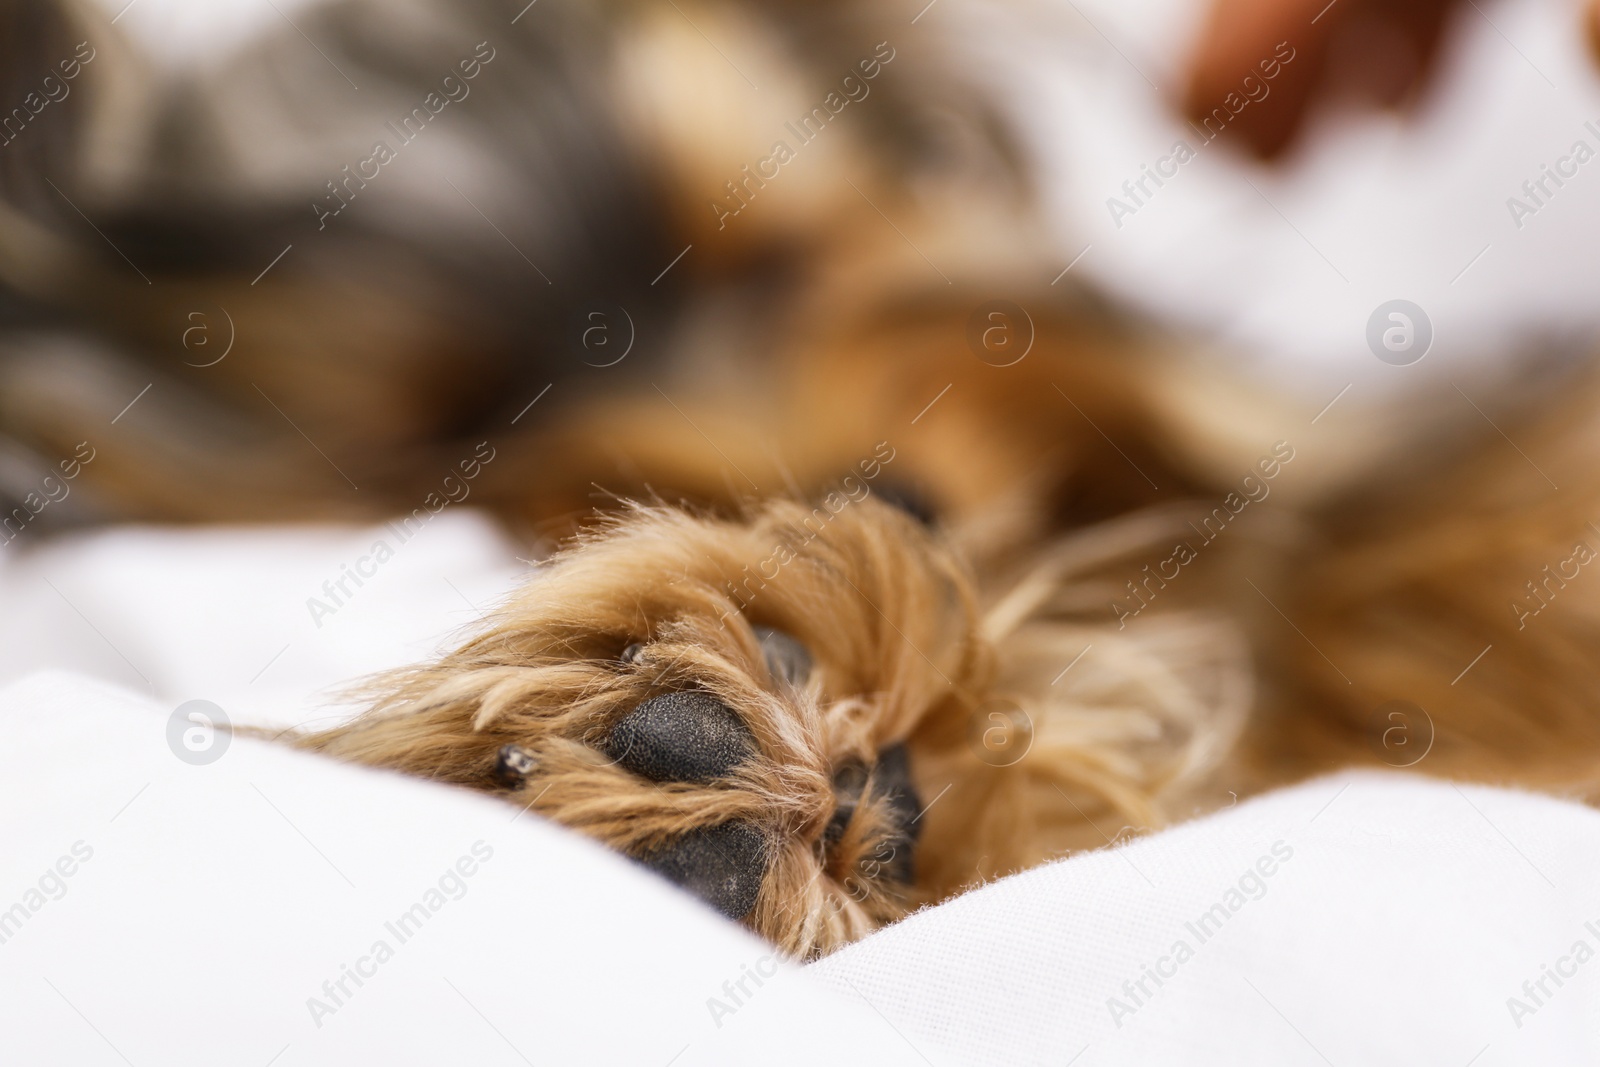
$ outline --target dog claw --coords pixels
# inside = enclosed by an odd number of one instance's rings
[[[507,788],[516,788],[521,786],[529,775],[536,767],[538,761],[529,751],[518,745],[508,743],[498,750],[493,776],[497,783]]]

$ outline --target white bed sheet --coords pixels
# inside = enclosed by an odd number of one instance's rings
[[[809,968],[844,990],[863,995],[906,1030],[977,1062],[1013,1065],[1304,1065],[1308,1067],[1434,1064],[1481,1067],[1598,1063],[1600,1052],[1600,812],[1541,796],[1371,771],[1312,781],[1133,843],[1025,872],[917,915]]]
[[[77,673],[38,675],[0,694],[0,918],[65,857],[75,873],[0,949],[0,1062],[123,1063],[203,1063],[448,1062],[667,1063],[848,1062],[959,1064],[1505,1064],[1600,1063],[1600,964],[1574,958],[1600,950],[1600,813],[1553,799],[1394,775],[1360,774],[1309,783],[1108,852],[1091,853],[990,885],[897,925],[722,1011],[747,967],[771,968],[759,943],[603,849],[484,798],[240,740],[212,766],[186,765],[167,748],[167,719],[183,700],[214,700],[236,722],[287,723],[330,716],[326,693],[354,676],[426,656],[506,592],[529,566],[488,521],[465,510],[441,515],[318,628],[305,602],[383,529],[106,530],[0,554],[0,685],[45,664]],[[307,1004],[480,839],[496,850],[425,931],[319,1028]],[[1242,899],[1202,945],[1187,929],[1234,887]],[[1162,962],[1187,935],[1194,957]],[[1273,873],[1239,885],[1265,856]]]
[[[219,1064],[571,1064],[640,1067],[857,1062],[917,1066],[923,1056],[857,996],[839,996],[774,958],[768,946],[626,860],[557,826],[470,792],[343,764],[239,737],[210,765],[176,759],[167,742],[167,708],[99,683],[47,672],[0,693],[0,1063],[214,1067]]]
[[[235,722],[274,725],[332,722],[341,713],[335,702],[340,688],[368,674],[424,659],[477,619],[532,569],[495,521],[470,508],[449,507],[403,544],[395,526],[278,525],[192,528],[121,526],[45,539],[27,531],[0,550],[0,685],[46,668],[72,671],[114,682],[170,706],[195,698],[216,702]],[[358,586],[347,577],[337,604],[324,589],[357,565],[373,573]],[[384,563],[362,562],[380,541],[394,551]]]

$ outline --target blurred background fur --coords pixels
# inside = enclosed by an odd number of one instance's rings
[[[19,497],[55,455],[106,425],[148,384],[149,392],[117,422],[118,444],[79,486],[84,514],[157,519],[260,519],[381,513],[412,506],[460,452],[488,434],[521,437],[510,451],[543,465],[553,459],[534,442],[541,427],[586,397],[650,392],[650,381],[750,378],[777,364],[796,317],[850,313],[839,297],[870,276],[875,301],[905,287],[907,249],[880,239],[879,207],[922,244],[935,196],[1013,203],[1018,176],[1007,164],[1001,132],[973,95],[902,54],[849,116],[801,148],[808,161],[762,188],[760,207],[722,227],[712,206],[764,146],[813,109],[886,40],[885,20],[868,5],[537,5],[516,21],[495,3],[318,3],[267,26],[217,64],[160,65],[86,4],[29,1],[6,7],[4,99],[19,106],[82,41],[95,56],[63,100],[34,116],[3,150],[4,395],[0,426],[9,442],[6,488]],[[726,54],[758,54],[784,77],[730,99],[723,77],[708,77],[706,36]],[[511,425],[547,384],[552,393]],[[377,141],[393,160],[371,165]]]

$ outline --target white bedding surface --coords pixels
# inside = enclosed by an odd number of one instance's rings
[[[527,566],[491,525],[462,510],[415,538],[320,629],[304,601],[382,532],[339,529],[198,531],[112,530],[0,556],[0,683],[45,663],[77,672],[39,674],[0,692],[0,996],[0,1064],[614,1063],[1135,1064],[1562,1064],[1600,1061],[1600,813],[1552,799],[1393,775],[1353,774],[1258,799],[1113,851],[1089,853],[997,883],[915,916],[808,969],[753,985],[746,968],[772,969],[762,945],[630,864],[541,820],[458,790],[353,768],[240,738],[212,765],[183,763],[167,746],[168,717],[183,700],[214,700],[236,721],[288,723],[327,713],[319,694],[354,675],[422,657],[506,591]],[[465,857],[473,873],[449,879],[426,926],[383,963],[363,962],[392,921],[424,898]],[[338,1006],[321,989],[347,965],[376,972]],[[1203,938],[1188,929],[1218,904]],[[312,996],[338,1010],[314,1014]]]
[[[451,506],[403,543],[393,526],[115,527],[48,540],[25,534],[0,550],[0,684],[42,669],[70,670],[108,680],[172,706],[194,698],[220,704],[233,721],[282,726],[328,717],[337,689],[364,675],[425,658],[509,591],[530,567],[494,521],[469,508]],[[358,586],[348,578],[336,605],[323,589],[357,565],[373,574]],[[381,541],[394,551],[383,564],[361,563]]]
[[[569,1063],[578,1064],[1236,1064],[1593,1063],[1600,1054],[1600,903],[1600,813],[1551,799],[1396,775],[1356,774],[1308,783],[1116,850],[1080,855],[985,887],[908,919],[803,971],[777,964],[763,944],[629,863],[548,823],[463,791],[352,767],[239,738],[211,765],[191,766],[167,747],[167,708],[72,675],[42,674],[0,695],[0,999],[7,1007],[0,1062],[99,1064]]]
[[[1035,869],[923,912],[812,967],[809,972],[866,997],[901,1025],[979,1063],[1023,1065],[1198,1064],[1415,1065],[1593,1064],[1600,1060],[1600,815],[1576,803],[1375,771],[1313,781],[1133,843]]]
[[[97,1065],[340,1064],[583,1064],[654,1067],[708,1064],[923,1063],[919,1054],[859,998],[840,996],[772,958],[770,948],[636,866],[550,823],[465,791],[340,764],[240,737],[214,763],[198,767],[175,758],[166,741],[167,709],[110,687],[59,674],[43,674],[0,692],[0,1001],[0,1063]]]

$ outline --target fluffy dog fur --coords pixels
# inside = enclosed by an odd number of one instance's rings
[[[1156,624],[1136,642],[1097,635],[1089,625],[1038,621],[1033,603],[1058,585],[1054,575],[1033,575],[981,616],[971,575],[940,541],[895,507],[834,493],[814,509],[786,500],[768,501],[740,520],[697,517],[675,508],[636,506],[577,540],[502,609],[480,635],[439,661],[377,683],[367,716],[300,742],[331,755],[494,791],[635,855],[694,829],[740,819],[758,824],[776,845],[749,925],[792,954],[822,953],[987,874],[1028,866],[1080,841],[1085,818],[1154,822],[1153,794],[1215,760],[1217,732],[1237,724],[1248,683],[1235,647],[1210,629]],[[759,758],[706,786],[644,781],[600,753],[618,718],[659,692],[708,691],[738,713],[757,738]],[[930,800],[919,820],[914,883],[903,886],[877,874],[900,845],[889,812],[869,804],[857,809],[838,841],[823,840],[839,802],[831,779],[851,761],[872,767],[882,750],[905,743],[920,795]],[[752,625],[791,633],[809,649],[818,667],[803,687],[785,686],[765,664]],[[1061,651],[1085,640],[1100,640],[1111,658],[1052,688]],[[509,790],[495,783],[496,753],[508,743],[532,753],[537,771]],[[1107,549],[1084,541],[1062,547],[1082,566]],[[1058,556],[1042,565],[1056,574],[1072,565]],[[624,662],[620,653],[638,642],[645,649]],[[1129,525],[1107,533],[1139,536]]]
[[[466,643],[431,662],[369,683],[366,715],[292,744],[493,793],[646,860],[710,828],[740,823],[759,834],[761,862],[749,925],[795,956],[818,955],[968,885],[1333,767],[1382,761],[1458,778],[1517,783],[1592,798],[1600,791],[1599,580],[1571,560],[1600,549],[1600,424],[1590,383],[1540,381],[1491,408],[1502,436],[1471,409],[1431,421],[1425,447],[1228,393],[1229,440],[1201,430],[1202,391],[1172,383],[1161,347],[1078,291],[1029,288],[1050,275],[1030,254],[1026,183],[1000,123],[929,45],[903,51],[866,99],[724,228],[707,201],[843,70],[901,32],[906,16],[871,3],[762,6],[718,3],[535,9],[513,37],[497,4],[326,5],[301,20],[384,114],[325,107],[348,87],[286,27],[248,46],[223,78],[198,68],[164,97],[112,32],[72,4],[20,3],[0,17],[12,97],[30,88],[37,55],[66,55],[89,26],[100,54],[66,103],[43,112],[2,156],[0,489],[18,496],[83,437],[106,443],[78,486],[102,516],[172,521],[409,513],[476,440],[494,439],[472,497],[534,540],[566,542]],[[458,152],[517,192],[477,215],[454,192],[388,174],[322,233],[305,199],[441,70],[487,36],[500,51],[463,106],[449,112]],[[657,781],[624,767],[610,741],[636,709],[670,692],[710,696],[749,731],[750,756],[701,781]],[[588,367],[563,338],[595,299],[639,312],[641,351],[617,367]],[[972,310],[999,293],[1030,308],[1027,355],[992,366],[969,341]],[[244,114],[319,132],[326,148],[269,168],[248,144],[218,147]],[[237,312],[240,349],[217,365],[173,354],[193,310]],[[799,685],[774,673],[757,627],[788,633],[815,665]],[[763,61],[763,93],[730,92],[705,43]],[[1392,700],[1415,704],[1421,759],[1385,747]],[[1277,461],[1271,499],[1239,490]],[[148,284],[80,223],[92,216]],[[290,241],[298,254],[250,281]],[[687,244],[695,253],[650,283]]]
[[[587,469],[628,492],[672,487],[721,508],[715,515],[658,504],[612,509],[518,593],[482,636],[439,662],[381,684],[370,715],[304,744],[347,758],[485,788],[500,744],[557,751],[513,797],[635,855],[670,833],[754,816],[782,846],[748,923],[791,953],[816,954],[979,881],[1326,769],[1372,763],[1593,796],[1600,737],[1592,654],[1600,595],[1581,572],[1541,570],[1600,540],[1588,523],[1600,486],[1584,455],[1597,430],[1587,387],[1567,415],[1536,406],[1509,430],[1564,488],[1558,493],[1499,434],[1461,432],[1451,445],[1344,486],[1251,505],[1164,420],[1132,339],[1099,337],[1079,319],[1040,323],[1049,340],[1022,362],[1002,369],[978,362],[936,310],[923,308],[842,326],[797,357],[790,388],[663,411],[614,399],[549,432],[551,447],[582,458],[584,439],[606,444]],[[688,688],[714,691],[757,733],[762,759],[738,775],[704,788],[645,784],[596,755],[610,722],[655,692]],[[821,837],[835,803],[828,770],[904,740],[924,813],[912,884],[851,897],[890,825],[858,816],[843,852]],[[851,503],[840,488],[815,499],[845,506],[810,537],[789,538],[812,511],[778,486],[822,484],[825,472],[849,471],[875,429],[898,442],[874,486],[915,495],[940,516],[933,532],[872,497]],[[788,630],[811,649],[820,671],[803,695],[776,688],[757,652],[751,625]],[[569,467],[526,480],[521,499],[563,513]],[[786,539],[797,541],[796,559],[751,593],[751,577]],[[1410,702],[1399,746],[1374,716],[1391,700]],[[1197,558],[1164,581],[1150,571],[1183,543]],[[781,429],[792,464],[777,458],[752,426]],[[1294,481],[1294,445],[1276,451],[1279,485]],[[641,666],[618,668],[618,650],[648,640]],[[951,388],[933,415],[923,409],[943,381]]]
[[[756,823],[779,844],[750,923],[782,947],[796,953],[832,948],[949,889],[941,880],[919,884],[913,897],[854,872],[890,832],[876,812],[860,811],[843,839],[824,857],[822,835],[834,811],[833,772],[849,760],[876,763],[878,751],[903,741],[958,776],[973,775],[972,758],[963,758],[959,726],[967,703],[989,683],[992,654],[978,637],[970,578],[914,521],[873,501],[850,505],[813,538],[806,528],[824,521],[798,503],[768,502],[743,522],[696,517],[670,508],[637,508],[569,548],[478,637],[438,662],[393,679],[375,695],[374,711],[363,720],[306,741],[329,754],[490,789],[497,749],[511,742],[532,752],[539,769],[507,798],[552,816],[625,852],[641,853],[691,829],[741,819]],[[712,693],[738,712],[757,739],[761,756],[714,785],[652,784],[600,755],[597,747],[618,718],[653,695],[690,689]],[[764,664],[752,623],[783,628],[810,648],[820,668],[803,688],[781,685]],[[743,612],[730,588],[745,570],[791,541],[795,553]],[[626,664],[619,655],[637,642],[645,648]]]

